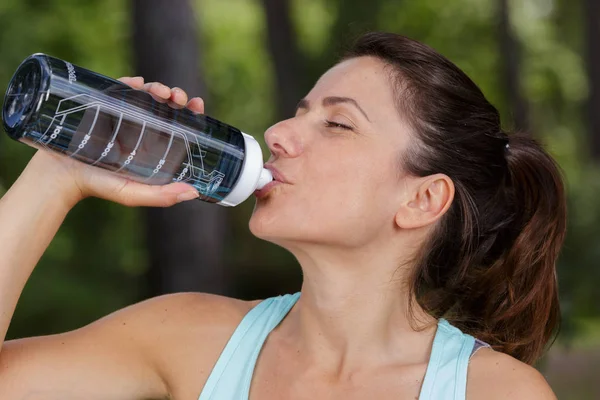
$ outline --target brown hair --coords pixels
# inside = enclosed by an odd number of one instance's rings
[[[418,140],[402,157],[402,168],[416,176],[426,176],[437,173],[446,174],[455,184],[455,196],[451,206],[419,253],[410,286],[412,294],[424,310],[438,318],[443,317],[463,331],[491,344],[495,348],[531,365],[538,359],[557,330],[560,317],[555,266],[566,228],[566,204],[561,176],[558,166],[536,141],[524,134],[507,134],[501,129],[499,113],[487,100],[475,83],[455,65],[428,46],[399,35],[375,32],[361,36],[344,58],[371,56],[381,59],[390,69],[399,111],[410,123]]]

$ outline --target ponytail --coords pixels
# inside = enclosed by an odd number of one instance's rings
[[[562,179],[558,166],[536,141],[522,134],[516,134],[511,137],[505,152],[508,171],[499,190],[479,207],[480,200],[474,199],[462,185],[457,185],[455,203],[421,253],[411,284],[416,299],[425,310],[437,317],[444,317],[464,332],[488,343],[495,349],[508,354],[528,364],[533,364],[541,355],[558,328],[560,317],[555,264],[566,232],[566,204]],[[462,234],[453,236],[457,230]]]
[[[495,270],[492,277],[484,277],[484,281],[496,296],[488,296],[487,302],[479,305],[484,311],[483,322],[473,334],[488,342],[498,349],[530,364],[534,363],[540,356],[558,328],[560,317],[556,271],[556,261],[566,233],[566,203],[563,184],[558,166],[536,141],[522,134],[511,136],[506,154],[509,176],[503,189],[509,202],[513,205],[513,219],[505,228],[515,236],[504,254],[491,266],[490,271]]]

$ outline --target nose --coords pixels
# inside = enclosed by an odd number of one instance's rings
[[[278,157],[292,158],[297,157],[302,153],[303,147],[300,136],[297,132],[297,127],[292,124],[293,118],[278,123],[269,128],[265,133],[265,140],[272,155]]]

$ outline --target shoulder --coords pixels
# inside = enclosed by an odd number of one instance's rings
[[[99,320],[96,324],[116,325],[123,324],[132,324],[132,329],[141,328],[146,334],[151,333],[144,329],[150,326],[157,330],[162,326],[173,328],[183,324],[188,330],[196,326],[200,329],[210,329],[215,326],[226,326],[238,323],[248,311],[256,305],[259,301],[250,302],[216,295],[201,293],[177,293],[155,297],[127,307]]]
[[[204,293],[174,293],[151,298],[124,309],[123,312],[127,314],[133,314],[138,317],[154,319],[160,318],[163,322],[186,322],[186,325],[195,321],[222,323],[234,322],[241,318],[260,301],[246,301],[223,296]]]
[[[96,337],[111,338],[121,341],[128,347],[132,347],[152,358],[160,365],[171,361],[171,355],[182,349],[192,356],[201,359],[217,357],[235,329],[244,317],[259,301],[250,302],[216,295],[201,293],[179,293],[155,297],[127,307],[107,316],[84,328]]]
[[[261,301],[246,301],[204,293],[179,293],[156,297],[131,306],[109,317],[118,319],[110,324],[118,328],[124,323],[131,326],[131,335],[136,338],[137,345],[150,363],[156,366],[158,372],[171,389],[172,398],[191,398],[198,395],[211,372],[214,365],[235,330],[246,314]]]
[[[494,400],[508,399],[547,400],[555,400],[556,398],[544,377],[534,368],[506,354],[489,349],[483,347],[472,358],[469,365],[467,385],[467,398],[475,400],[479,399]]]
[[[125,340],[137,349],[136,353],[144,356],[148,363],[154,365],[160,375],[171,389],[171,393],[174,398],[186,398],[199,393],[221,353],[238,325],[244,317],[259,301],[244,301],[221,296],[199,293],[180,293],[156,297],[125,308],[97,322],[106,325],[99,330],[112,335],[119,331],[118,340]]]

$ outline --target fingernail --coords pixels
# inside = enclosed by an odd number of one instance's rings
[[[177,196],[177,199],[179,202],[188,201],[199,197],[199,193],[196,191],[188,191],[183,193],[182,193]]]

